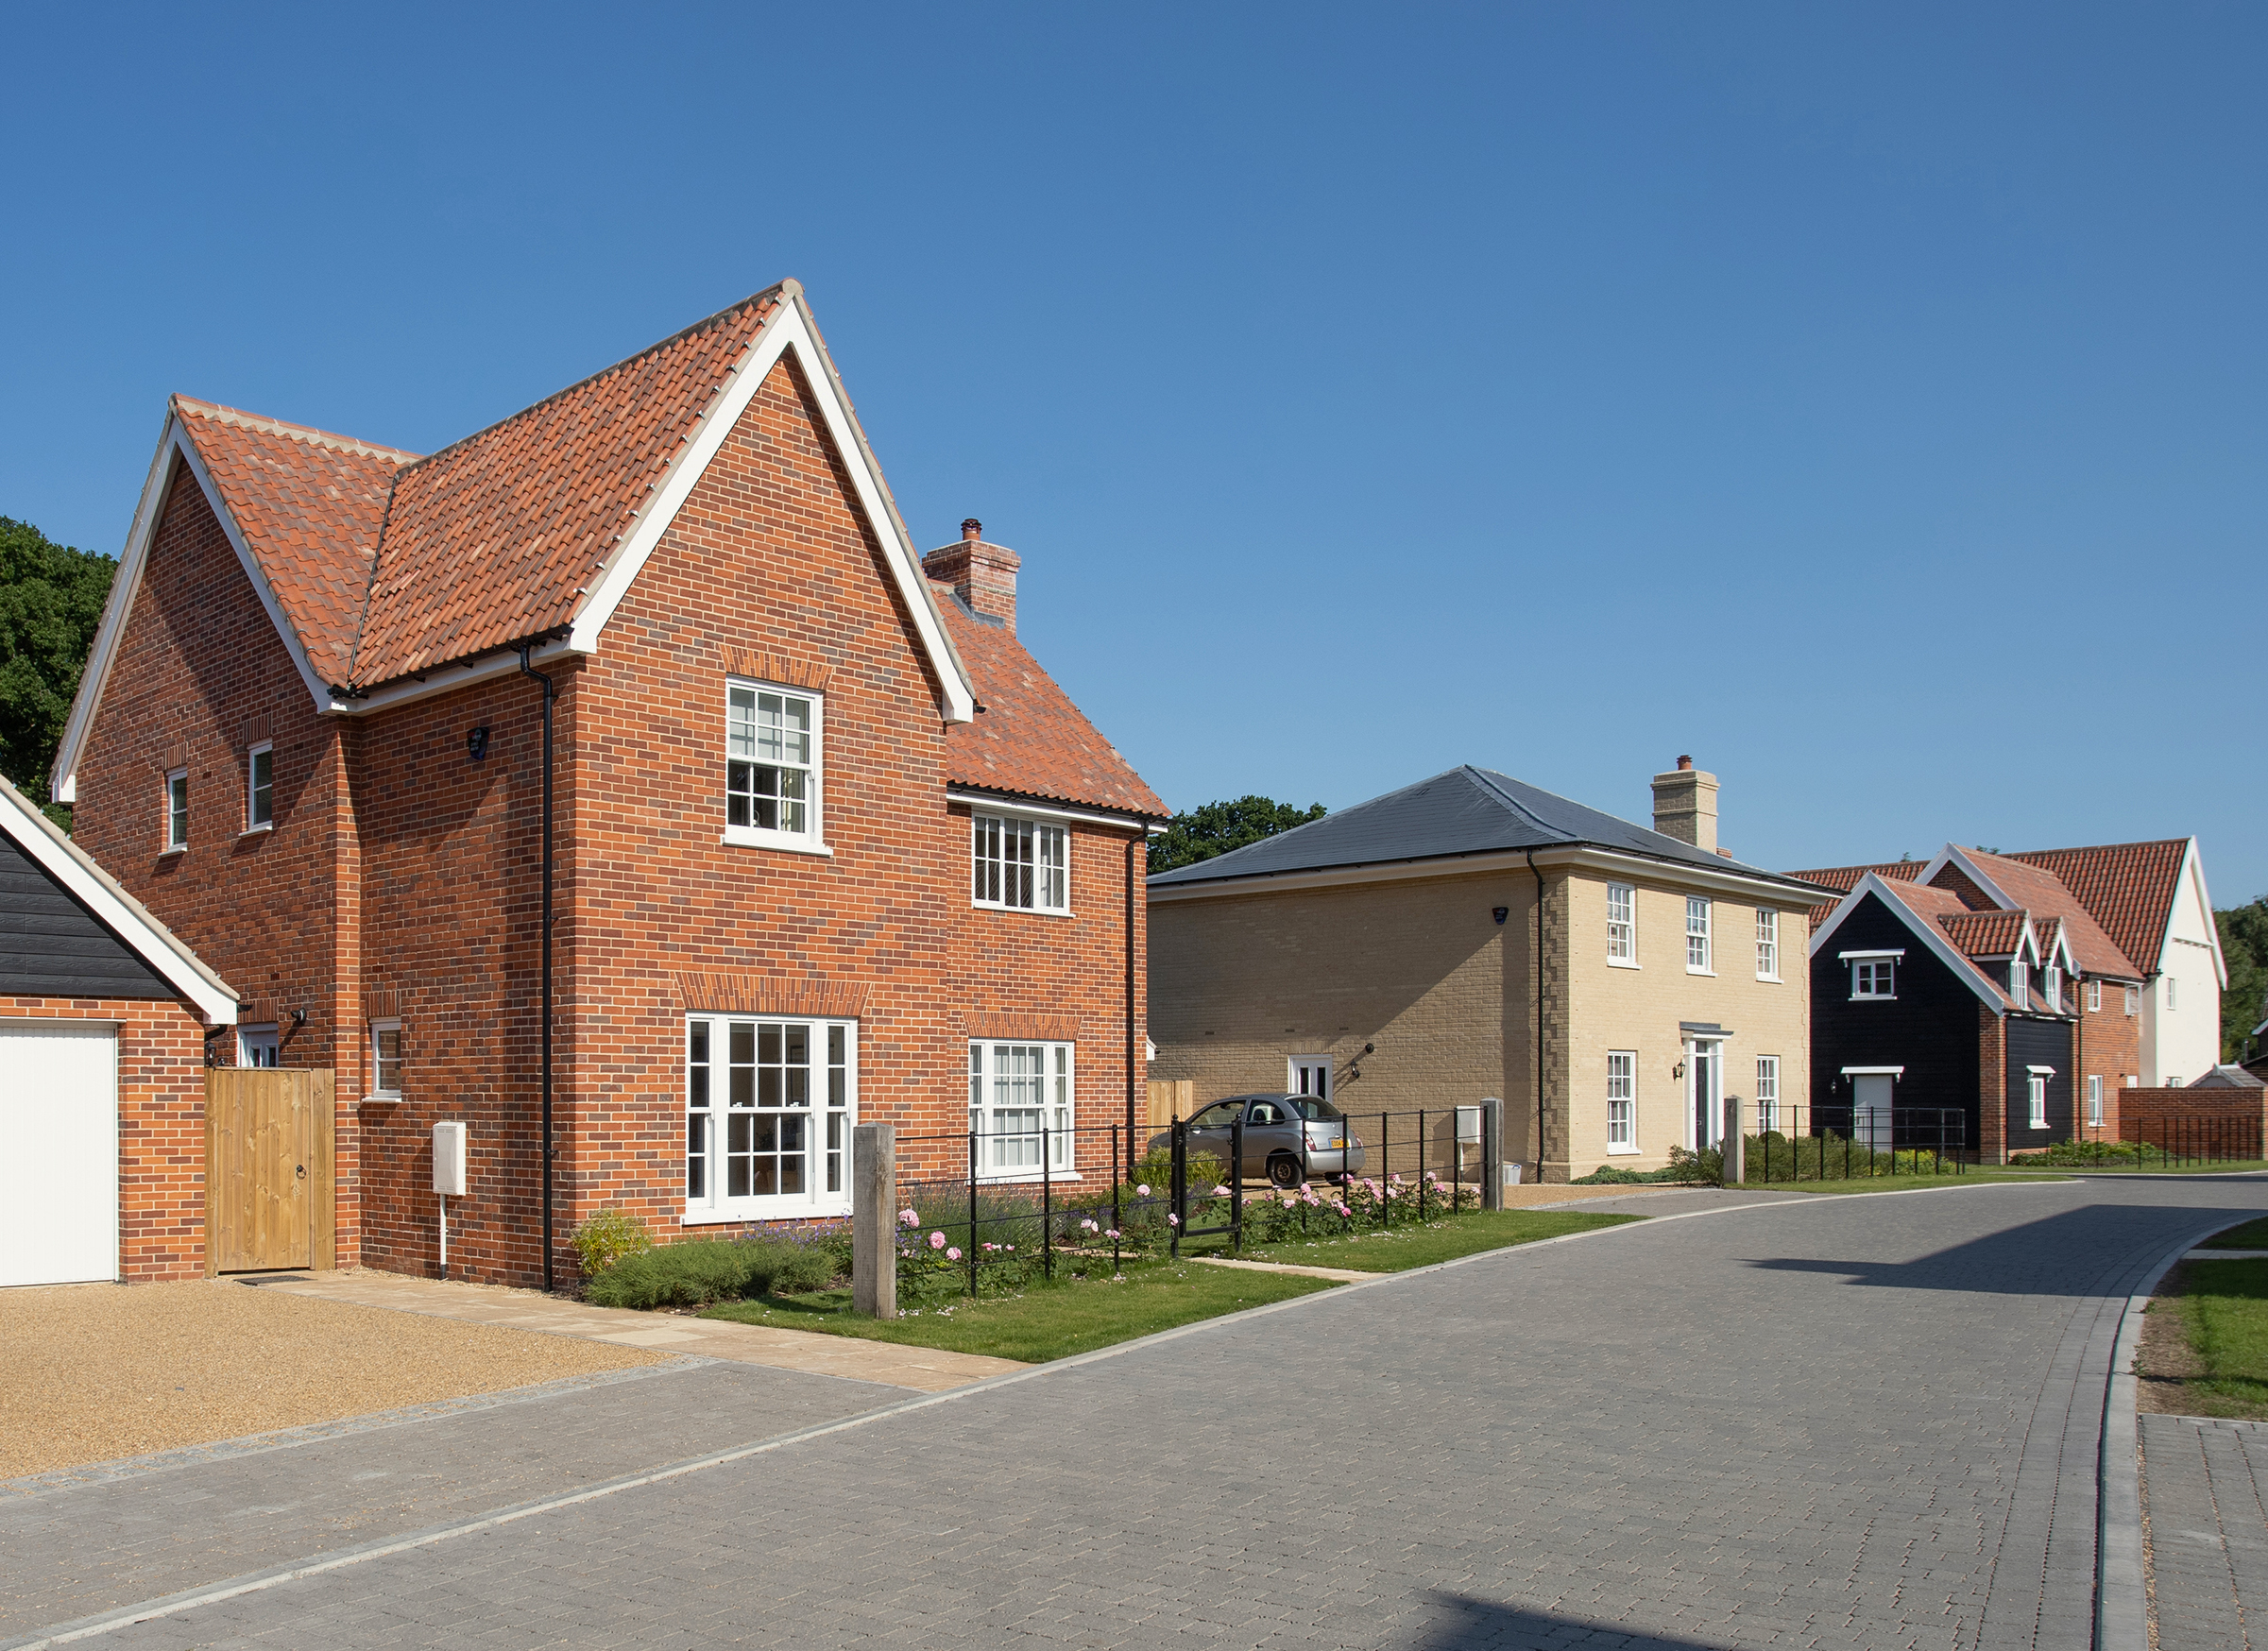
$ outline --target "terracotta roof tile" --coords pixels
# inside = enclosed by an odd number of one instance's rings
[[[350,681],[353,646],[393,479],[416,455],[176,395],[171,404],[316,671],[326,684]]]
[[[1006,626],[975,617],[947,587],[934,585],[952,639],[969,672],[981,712],[970,723],[951,725],[946,732],[946,770],[949,783],[1162,818],[1169,811],[1124,758],[1090,723]]]
[[[2088,908],[2054,872],[2021,859],[1965,848],[1962,852],[2010,899],[2038,913],[2051,913],[2061,920],[2078,968],[2089,976],[2140,979],[2142,973],[2105,930]],[[2043,951],[2049,937],[2043,936]]]
[[[1786,873],[1789,877],[1849,893],[1866,874],[1871,872],[1888,881],[1911,881],[1918,877],[1926,862],[1903,861]],[[1813,907],[1809,911],[1809,927],[1815,931],[1831,916],[1839,901]]]
[[[2004,858],[2051,872],[2069,889],[2140,976],[2144,971],[2155,972],[2161,955],[2188,839],[2019,853]]]
[[[2021,947],[2028,914],[2021,910],[2008,910],[1975,911],[1965,909],[1957,912],[1937,914],[1937,922],[1960,951],[1973,959],[2014,957]]]
[[[1954,926],[1973,917],[2021,919],[2021,913],[1974,913],[1952,892],[1904,879],[1884,880],[1889,893],[1926,921],[1936,922],[1957,950],[1967,959],[1972,955],[1969,946],[1963,944],[1964,937],[1954,932]],[[1969,962],[1976,980],[1982,982],[1999,1005],[2010,1005],[2004,980],[1996,978],[1999,972]]]
[[[353,683],[367,687],[565,625],[708,408],[782,298],[771,288],[400,472],[354,658]]]

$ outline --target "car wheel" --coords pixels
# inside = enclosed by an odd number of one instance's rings
[[[1268,1165],[1269,1179],[1275,1187],[1287,1190],[1302,1185],[1303,1178],[1299,1160],[1287,1154],[1281,1154],[1270,1159]]]

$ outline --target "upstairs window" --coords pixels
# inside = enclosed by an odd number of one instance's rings
[[[1067,833],[1064,827],[1020,819],[979,813],[972,818],[973,899],[976,905],[1062,913],[1067,911]]]
[[[1710,901],[1706,897],[1689,896],[1686,902],[1686,965],[1689,972],[1709,973],[1711,969]]]
[[[184,849],[188,843],[188,772],[184,769],[173,772],[166,776],[164,797],[164,843],[167,852]]]
[[[2044,984],[2044,996],[2046,1006],[2050,1011],[2060,1013],[2063,1008],[2063,978],[2060,966],[2052,964],[2046,969]]]
[[[2008,990],[2013,1004],[2020,1010],[2029,1008],[2029,971],[2028,964],[2020,960],[2010,962],[2008,976]]]
[[[2174,1010],[2177,1004],[2176,979],[2169,975],[2165,979],[2164,987],[2165,1006],[2169,1012]]]
[[[2124,996],[2123,1013],[2130,1017],[2138,1014],[2139,1005],[2139,989],[2133,986],[2124,987]]]
[[[1851,999],[1893,999],[1896,996],[1895,974],[1897,958],[1888,956],[1859,958],[1851,961]]]
[[[736,680],[727,686],[726,842],[804,849],[817,846],[820,836],[820,777],[821,702],[817,696]]]
[[[247,831],[267,828],[273,824],[273,753],[271,744],[264,742],[252,747],[247,754],[246,827]]]
[[[1634,889],[1631,885],[1609,883],[1607,893],[1607,956],[1610,963],[1636,966],[1634,904]]]
[[[1773,980],[1778,979],[1778,911],[1770,909],[1758,909],[1756,912],[1756,973],[1760,979]]]
[[[2102,982],[2090,979],[2087,983],[2087,1008],[2089,1013],[2100,1013],[2102,999]]]

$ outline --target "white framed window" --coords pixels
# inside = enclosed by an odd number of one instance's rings
[[[1779,1129],[1778,1112],[1780,1098],[1780,1057],[1773,1055],[1759,1055],[1756,1059],[1755,1095],[1756,1127],[1760,1133]]]
[[[1686,902],[1686,965],[1689,972],[1711,973],[1711,903],[1705,896],[1688,896]]]
[[[686,1218],[693,1222],[848,1214],[851,1208],[849,1151],[857,1102],[857,1023],[847,1020],[701,1014],[687,1017]]]
[[[1756,971],[1758,979],[1767,980],[1779,979],[1778,911],[1771,909],[1757,909],[1756,913]]]
[[[2059,964],[2050,964],[2045,971],[2044,985],[2044,996],[2046,1007],[2052,1012],[2061,1013],[2063,1007],[2063,977]]]
[[[1635,1134],[1635,1106],[1636,1055],[1634,1051],[1610,1051],[1607,1056],[1607,1149],[1610,1153],[1635,1153],[1638,1149]]]
[[[2087,1009],[2090,1013],[2100,1013],[2102,999],[2102,984],[2100,980],[2091,979],[2087,982],[2086,993]]]
[[[2123,995],[2124,998],[2123,1011],[2124,1014],[2130,1017],[2136,1015],[2139,1010],[2139,989],[2133,986],[2126,986]]]
[[[2010,962],[2008,972],[2008,990],[2012,1001],[2019,1010],[2029,1008],[2029,965],[2020,959]]]
[[[1610,883],[1607,889],[1607,959],[1611,965],[1638,967],[1635,947],[1635,891],[1632,885]]]
[[[1857,957],[1851,961],[1851,999],[1894,999],[1896,996],[1896,969],[1898,959],[1892,956]]]
[[[725,843],[825,853],[822,831],[823,701],[816,693],[729,678],[726,687],[726,812]]]
[[[969,1128],[977,1137],[978,1175],[983,1180],[1038,1180],[1045,1170],[1050,1177],[1075,1174],[1075,1046],[1062,1042],[1031,1043],[985,1040],[969,1044]]]
[[[167,853],[183,849],[188,845],[188,773],[185,768],[168,773],[164,785],[164,844]]]
[[[271,828],[273,824],[273,751],[271,742],[262,742],[249,748],[247,760],[246,828],[247,832]]]
[[[1291,1093],[1328,1100],[1331,1097],[1333,1063],[1329,1054],[1317,1055],[1296,1055],[1287,1058],[1287,1090]]]
[[[2103,1080],[2100,1075],[2089,1075],[2087,1082],[2088,1125],[2099,1129],[2104,1123],[2104,1090]]]
[[[2027,1078],[2028,1127],[2033,1130],[2043,1130],[2047,1128],[2047,1086],[2049,1074],[2045,1071],[2037,1070],[2029,1073]]]
[[[2165,978],[2164,986],[2165,1007],[2170,1011],[2174,1011],[2177,1005],[2176,979],[2169,975]]]
[[[2179,1075],[2166,1074],[2162,1081],[2161,1087],[2171,1089],[2177,1089],[2185,1086],[2184,1081]]]
[[[260,1068],[277,1068],[280,1064],[280,1028],[274,1024],[239,1026],[237,1030],[237,1064],[242,1067]]]
[[[371,1072],[371,1095],[373,1098],[399,1099],[402,1095],[403,1055],[401,1021],[395,1018],[372,1020],[369,1024]]]
[[[972,900],[978,906],[1068,914],[1067,831],[1065,827],[1015,817],[978,813],[972,816]]]

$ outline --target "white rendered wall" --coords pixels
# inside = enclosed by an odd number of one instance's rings
[[[2175,1080],[2186,1085],[2207,1073],[2220,1059],[2220,994],[2226,981],[2212,921],[2209,896],[2194,842],[2187,853],[2157,967],[2160,976],[2145,989],[2141,1049],[2143,1084],[2155,1086]],[[2174,982],[2174,1006],[2168,1009],[2168,980]]]

